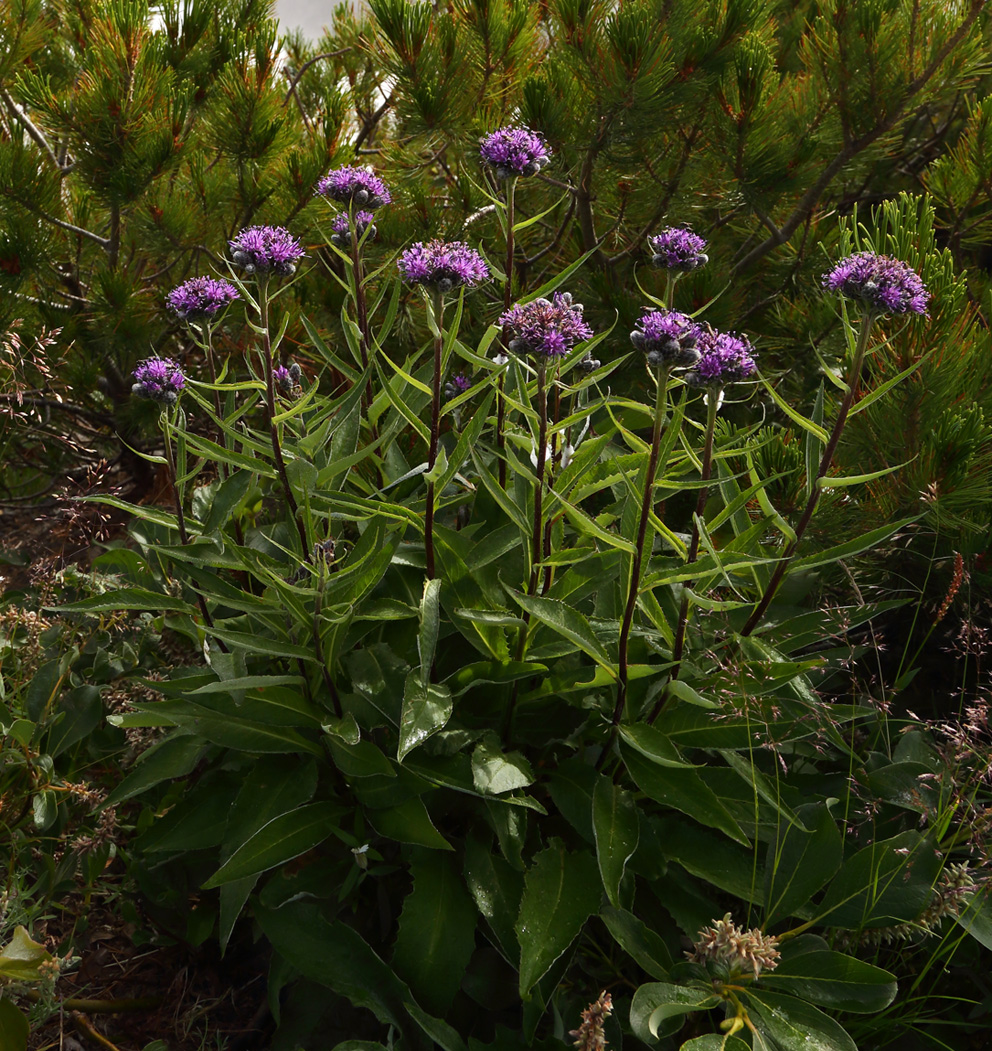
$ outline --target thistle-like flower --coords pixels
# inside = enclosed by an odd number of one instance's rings
[[[353,204],[357,207],[372,210],[390,203],[392,199],[390,191],[382,179],[376,175],[371,167],[344,166],[330,171],[318,181],[315,191],[315,195],[327,197],[342,203]]]
[[[336,246],[343,249],[351,248],[351,220],[348,212],[341,212],[334,217],[331,223],[332,234],[330,240]],[[376,233],[373,214],[369,211],[361,210],[354,215],[355,228],[357,237],[360,241],[368,233],[368,240],[374,240]]]
[[[679,272],[689,272],[704,265],[709,261],[705,251],[707,241],[687,227],[670,227],[663,229],[660,233],[649,238],[648,243],[653,253],[652,264],[657,267]]]
[[[490,279],[490,271],[482,256],[474,249],[462,242],[444,242],[440,240],[433,240],[427,243],[417,242],[402,253],[398,261],[398,268],[406,281],[414,285],[423,285],[445,295],[458,287],[472,287]]]
[[[611,995],[603,990],[598,999],[581,1012],[582,1023],[578,1029],[570,1031],[569,1035],[575,1037],[573,1045],[581,1051],[602,1051],[608,1042],[605,1036],[604,1029],[605,1021],[612,1014],[613,1008]]]
[[[697,363],[700,357],[697,345],[703,334],[703,328],[685,314],[670,310],[650,310],[640,318],[634,331],[630,332],[630,340],[635,347],[646,354],[648,364],[653,367],[688,367]]]
[[[175,404],[185,385],[186,378],[181,368],[175,361],[154,356],[147,359],[138,364],[133,373],[135,381],[132,387],[132,393],[170,406]]]
[[[206,277],[196,277],[185,282],[171,291],[167,297],[167,305],[183,320],[190,321],[211,318],[240,296],[234,285],[225,280]]]
[[[303,247],[285,228],[268,226],[254,226],[243,229],[229,244],[233,263],[247,274],[263,274],[274,273],[281,276],[289,276],[295,272],[296,264],[304,255]]]
[[[466,376],[462,374],[458,374],[451,377],[445,385],[444,390],[445,397],[450,400],[464,393],[469,390],[472,384],[470,379]]]
[[[930,295],[918,273],[907,264],[892,257],[864,251],[852,255],[842,260],[822,278],[822,286],[864,304],[870,314],[925,314]]]
[[[721,920],[714,921],[712,926],[701,929],[692,953],[685,953],[690,962],[705,965],[711,964],[728,977],[739,977],[745,970],[751,969],[756,980],[762,971],[772,971],[777,965],[780,954],[777,949],[778,937],[764,934],[758,927],[744,931],[733,923],[728,912]]]
[[[699,357],[691,372],[686,374],[686,380],[691,386],[714,388],[723,388],[731,383],[741,381],[752,375],[756,370],[753,347],[747,338],[733,333],[724,333],[704,329],[699,337],[698,346]]]
[[[278,390],[284,394],[291,395],[300,385],[302,372],[298,363],[292,362],[288,367],[283,365],[276,366],[273,370],[273,380]]]
[[[529,354],[542,359],[558,358],[564,356],[578,343],[591,337],[594,331],[582,318],[583,305],[573,303],[570,293],[554,293],[551,300],[540,298],[523,305],[517,304],[499,318],[499,323],[510,330],[512,335],[507,348],[517,354]]]
[[[530,176],[538,173],[550,160],[550,149],[541,136],[525,128],[517,127],[506,127],[493,132],[482,139],[480,145],[480,155],[483,163],[492,168],[497,179],[504,180],[520,176]]]

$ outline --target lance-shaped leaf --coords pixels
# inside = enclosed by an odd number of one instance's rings
[[[476,909],[465,887],[453,856],[436,851],[421,850],[416,853],[410,870],[413,880],[413,889],[404,901],[392,963],[398,974],[407,981],[421,1005],[434,1014],[444,1015],[461,983],[466,967],[474,949]]]
[[[834,1020],[813,1006],[791,996],[751,989],[745,995],[751,1019],[757,1030],[776,1051],[857,1051],[857,1047],[848,1033]]]
[[[593,825],[599,870],[608,899],[613,906],[619,907],[619,888],[627,862],[636,850],[639,838],[639,829],[637,809],[632,795],[616,786],[609,777],[602,775],[595,782],[592,807]]]
[[[589,853],[568,853],[557,839],[536,857],[526,876],[520,911],[515,928],[521,951],[519,986],[521,996],[527,998],[534,985],[566,950],[580,932],[588,917],[598,910],[601,897],[596,863]]]
[[[774,971],[762,976],[762,984],[824,1007],[856,1013],[875,1013],[883,1010],[892,1002],[897,992],[897,982],[895,976],[880,968],[842,953],[824,950],[805,953],[782,960]]]
[[[636,1036],[649,1046],[655,1044],[658,1038],[676,1033],[683,1023],[685,1015],[714,1008],[722,1002],[713,992],[712,988],[703,984],[686,986],[676,985],[665,982],[657,982],[640,986],[635,993],[631,1004],[630,1015],[631,1028]]]

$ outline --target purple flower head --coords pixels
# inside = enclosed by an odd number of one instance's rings
[[[132,387],[132,393],[170,406],[176,403],[179,394],[185,386],[186,379],[179,365],[171,359],[164,359],[156,356],[147,359],[138,364],[133,373],[135,381]]]
[[[702,331],[698,344],[699,358],[692,371],[685,376],[690,385],[701,387],[722,388],[732,383],[744,380],[755,372],[754,348],[746,337],[730,333],[722,333],[710,329]]]
[[[591,337],[593,332],[582,316],[583,308],[581,304],[573,304],[570,293],[554,293],[551,300],[540,298],[523,305],[517,304],[499,318],[499,323],[510,330],[512,335],[507,348],[517,354],[530,354],[542,358],[553,358],[565,356],[576,344]]]
[[[288,367],[283,365],[276,366],[273,370],[273,377],[276,387],[281,393],[290,394],[299,386],[302,374],[299,364],[293,362]]]
[[[332,243],[338,247],[344,249],[351,247],[351,219],[348,212],[339,212],[333,219],[331,225],[332,232],[331,239]],[[376,235],[376,228],[374,224],[374,217],[371,212],[362,210],[357,212],[354,217],[356,233],[360,241],[365,235],[369,229],[368,239],[373,240]]]
[[[234,264],[248,274],[266,274],[271,272],[283,276],[291,275],[295,272],[296,264],[304,255],[303,247],[285,228],[268,226],[252,226],[243,230],[229,243]]]
[[[345,166],[331,171],[317,182],[315,195],[327,197],[342,203],[353,204],[358,207],[372,210],[390,203],[392,199],[390,191],[384,182],[376,175],[371,167],[359,167]]]
[[[930,295],[918,274],[908,264],[888,256],[867,252],[859,252],[844,259],[822,278],[823,287],[862,302],[872,314],[925,314]]]
[[[402,253],[398,262],[399,269],[403,277],[413,285],[424,285],[444,295],[461,286],[472,287],[491,278],[489,268],[478,252],[462,242],[447,242],[433,240],[426,243],[418,242]]]
[[[648,364],[655,368],[690,367],[699,360],[700,355],[696,347],[703,333],[703,328],[686,315],[676,311],[662,310],[650,310],[640,318],[634,331],[630,332],[630,340],[635,347],[646,354]]]
[[[469,390],[472,384],[470,378],[462,374],[456,374],[449,379],[445,386],[444,391],[446,398],[452,399],[464,393]]]
[[[482,161],[493,169],[497,179],[504,180],[519,176],[530,176],[535,174],[550,161],[550,149],[541,136],[525,128],[508,127],[500,129],[484,137],[480,144],[480,154]]]
[[[649,245],[653,253],[652,262],[654,266],[680,272],[687,272],[703,266],[708,260],[705,250],[707,241],[687,227],[670,227],[663,229],[660,233],[649,238]]]
[[[167,304],[181,319],[189,321],[213,317],[235,299],[240,298],[237,290],[230,282],[206,277],[197,277],[184,282],[167,295]]]

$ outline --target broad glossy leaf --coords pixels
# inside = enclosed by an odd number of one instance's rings
[[[813,1006],[793,997],[752,988],[742,995],[746,998],[750,1016],[756,1028],[772,1045],[778,1051],[858,1051],[854,1042],[846,1031],[834,1020]]]
[[[603,645],[597,637],[585,616],[564,603],[554,599],[527,595],[507,587],[508,592],[515,601],[534,618],[545,625],[576,648],[584,652],[604,668],[613,671],[613,665]]]
[[[726,1037],[718,1034],[708,1034],[690,1040],[680,1045],[679,1051],[751,1051],[750,1045],[742,1040],[735,1036]]]
[[[324,801],[309,804],[278,816],[269,821],[235,851],[227,862],[202,886],[206,889],[244,878],[277,866],[295,858],[327,839],[336,827],[342,813],[339,806]]]
[[[667,860],[676,863],[689,872],[745,901],[755,902],[759,900],[762,876],[759,866],[756,870],[753,852],[713,830],[685,820],[681,815],[672,813],[662,816],[655,826],[661,848]]]
[[[605,775],[600,775],[596,780],[593,796],[592,814],[597,856],[600,873],[609,901],[614,907],[619,907],[619,889],[626,865],[637,847],[639,836],[638,812],[633,795],[619,788]]]
[[[456,1030],[442,1019],[433,1017],[416,1004],[411,1002],[403,1004],[410,1016],[437,1047],[444,1051],[466,1051],[464,1042]]]
[[[712,1009],[723,1001],[708,987],[675,985],[664,981],[640,986],[635,993],[630,1008],[630,1024],[635,1035],[648,1045],[656,1044],[658,1037],[672,1035],[683,1025],[685,1014]]]
[[[550,846],[538,854],[526,875],[520,911],[515,928],[521,949],[519,988],[522,997],[527,997],[534,985],[566,950],[581,930],[589,916],[598,911],[601,897],[596,863],[589,853],[568,853],[559,841],[553,841]]]
[[[444,727],[451,715],[453,704],[449,688],[442,684],[424,683],[422,671],[413,670],[409,673],[405,684],[398,739],[397,760],[401,762],[406,755]]]
[[[134,610],[156,612],[178,612],[193,615],[199,612],[196,606],[168,594],[153,592],[138,587],[114,591],[110,591],[86,599],[52,608],[60,613],[77,612],[112,612],[126,610]]]
[[[533,783],[534,777],[529,764],[522,754],[518,753],[505,754],[500,747],[496,738],[490,734],[479,743],[473,752],[471,761],[473,781],[476,788],[479,792],[490,795],[495,795],[526,787]]]
[[[898,988],[895,976],[882,969],[843,953],[830,951],[815,951],[782,960],[776,969],[762,976],[762,985],[775,989],[828,1008],[856,1013],[875,1013],[883,1010],[894,1000]]]
[[[620,746],[625,765],[638,787],[653,799],[688,815],[703,824],[718,829],[742,844],[749,845],[747,838],[733,817],[716,795],[703,781],[695,769],[664,767],[651,762],[626,744]]]
[[[616,942],[651,976],[660,980],[667,979],[672,963],[670,954],[663,941],[638,918],[626,910],[607,906],[599,914]]]
[[[418,653],[420,660],[420,670],[421,682],[425,688],[430,685],[431,673],[435,655],[439,631],[441,581],[437,579],[426,579],[424,585],[424,590],[420,605],[420,627],[418,637]]]
[[[420,1003],[434,1014],[445,1015],[461,983],[465,969],[474,949],[476,920],[476,909],[465,887],[453,856],[435,851],[418,852],[410,868],[414,887],[404,901],[392,962],[397,974],[407,981]]]
[[[986,948],[992,950],[992,908],[989,901],[989,893],[987,888],[974,894],[960,913],[954,917],[955,921]]]

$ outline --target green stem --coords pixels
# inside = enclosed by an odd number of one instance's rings
[[[528,595],[536,594],[540,563],[543,558],[543,498],[547,460],[547,444],[548,422],[546,381],[546,366],[542,363],[537,368],[537,395],[539,418],[538,446],[536,452],[536,483],[534,499],[534,512],[531,554],[531,568]]]
[[[709,491],[708,483],[712,469],[712,455],[715,426],[719,405],[720,391],[715,389],[708,392],[706,431],[701,469],[701,487],[698,495],[686,564],[691,565],[697,561],[700,541],[700,522],[704,513]],[[689,608],[688,590],[692,588],[692,581],[687,581],[683,586],[679,617],[672,653],[673,666],[670,675],[670,682],[678,679],[684,650]],[[668,692],[666,687],[647,721],[652,724],[666,702]]]
[[[443,324],[444,298],[441,293],[436,293],[434,302],[436,327],[433,370],[431,428],[428,461],[428,475],[433,471],[437,458],[440,422],[441,384],[444,333]],[[426,571],[428,579],[434,579],[436,575],[434,538],[435,486],[433,479],[427,482],[427,496],[425,518],[425,537]]]
[[[662,429],[667,407],[667,391],[669,370],[669,366],[657,368],[655,375],[657,389],[652,438],[646,474],[634,554],[632,559],[627,599],[620,633],[617,684],[617,696],[611,722],[611,729],[609,739],[597,763],[597,769],[601,769],[609,755],[626,706],[628,685],[628,643],[639,591],[642,564],[658,463]]]
[[[258,280],[260,327],[262,334],[262,354],[266,388],[266,405],[269,421],[274,460],[290,513],[300,538],[303,561],[311,562],[311,554],[304,525],[301,519],[298,505],[289,482],[282,451],[278,425],[275,420],[276,413],[275,398],[275,384],[273,370],[273,352],[271,338],[267,289],[267,278],[260,276]]]
[[[834,426],[823,452],[817,473],[810,485],[810,492],[805,508],[795,531],[795,537],[778,563],[763,594],[740,633],[744,637],[749,636],[759,624],[775,595],[788,566],[796,551],[811,520],[821,493],[821,483],[832,463],[833,457],[856,393],[871,330],[875,318],[872,313],[867,313],[864,317],[858,339],[848,383],[848,388],[842,400]]]
[[[512,302],[515,243],[513,227],[515,215],[515,191],[516,179],[512,178],[507,181],[506,192],[506,220],[507,226],[505,272],[506,276],[503,301],[504,310],[509,310]],[[501,374],[497,382],[496,405],[496,440],[498,460],[499,485],[505,490],[507,479],[507,468],[505,454],[505,422],[506,412],[504,392],[505,374]],[[504,329],[503,338],[504,349],[507,342],[507,334]]]

